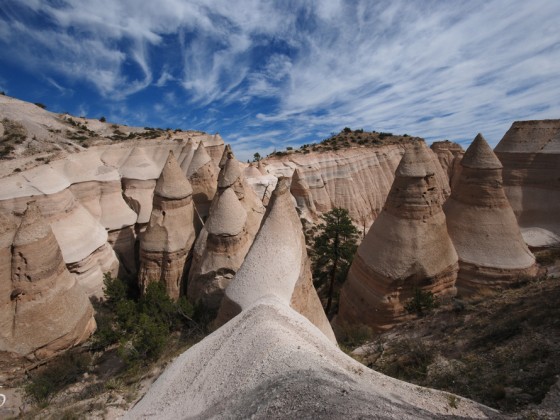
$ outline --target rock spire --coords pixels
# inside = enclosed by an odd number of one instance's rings
[[[2,300],[1,331],[0,350],[11,352],[30,358],[46,358],[55,353],[73,346],[87,339],[95,329],[95,321],[93,317],[93,309],[84,289],[79,285],[64,263],[60,248],[50,227],[44,220],[36,203],[32,202],[28,205],[13,240],[11,255],[11,268],[5,271],[11,274],[10,284],[12,289],[9,294],[10,302]],[[9,232],[5,231],[0,236],[0,251],[3,267],[7,261],[6,240]]]
[[[201,142],[195,152],[186,174],[193,188],[193,200],[199,216],[203,221],[208,217],[210,205],[216,192],[218,171],[214,162],[206,150],[203,143]]]
[[[165,284],[168,295],[173,299],[177,299],[181,293],[186,259],[195,239],[195,233],[193,219],[192,187],[181,170],[172,152],[170,152],[161,174],[156,183],[152,211],[149,223],[140,241],[140,257],[139,284],[144,290],[150,282],[159,281]]]
[[[335,341],[334,335],[312,283],[310,265],[306,250],[301,223],[293,205],[293,200],[289,191],[289,178],[280,178],[274,191],[263,223],[242,265],[228,286],[218,314],[217,325],[221,325],[265,296],[275,296],[302,314],[312,322],[331,340]]]
[[[536,274],[535,258],[524,243],[514,214],[502,186],[502,165],[482,135],[478,134],[467,150],[461,162],[462,171],[450,197],[444,205],[449,233],[459,256],[460,269],[457,282],[459,293],[465,295],[475,294],[488,289],[494,289],[507,284],[521,276],[530,276]]]
[[[443,197],[435,175],[433,155],[422,141],[407,149],[396,171],[395,178],[383,209],[359,247],[349,272],[348,278],[341,291],[337,324],[365,324],[376,330],[384,330],[409,317],[404,305],[413,295],[417,288],[442,297],[456,294],[455,284],[458,268],[458,258],[447,231],[445,217],[442,208]]]

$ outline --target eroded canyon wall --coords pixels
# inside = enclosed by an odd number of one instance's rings
[[[505,191],[519,223],[524,239],[530,246],[535,248],[552,246],[560,244],[560,164],[560,120],[543,120],[539,121],[515,121],[494,150],[503,165],[503,179]]]

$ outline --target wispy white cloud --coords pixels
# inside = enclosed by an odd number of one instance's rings
[[[62,2],[27,1],[24,6],[13,0],[9,0],[0,19],[0,47],[15,61],[58,82],[60,76],[88,82],[112,104],[114,116],[151,119],[155,107],[158,119],[170,123],[184,121],[200,129],[223,129],[240,148],[254,143],[269,147],[309,141],[346,126],[414,134],[431,138],[470,139],[480,130],[495,144],[514,120],[560,116],[560,35],[557,19],[560,14],[560,2],[555,0],[442,2],[434,0],[385,2],[330,0],[311,2],[284,2],[201,0],[160,0],[100,0],[96,2],[69,0]],[[158,88],[162,95],[148,105],[123,100],[148,88]],[[35,25],[30,17],[45,16],[45,25]]]

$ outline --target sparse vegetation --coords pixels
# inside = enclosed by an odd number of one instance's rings
[[[37,102],[33,104],[43,109],[46,109],[47,107],[46,105],[42,103]]]
[[[331,133],[331,136],[323,140],[319,143],[304,144],[297,149],[288,146],[285,151],[274,151],[268,156],[274,156],[281,157],[293,153],[299,153],[306,154],[312,151],[317,152],[321,152],[336,151],[353,147],[376,147],[389,144],[401,144],[415,141],[415,138],[405,135],[401,136],[386,132],[379,133],[375,131],[367,132],[362,129],[353,130],[347,126],[339,133]]]
[[[104,281],[106,298],[104,316],[99,319],[98,331],[94,337],[94,346],[103,349],[118,342],[119,348],[119,356],[129,365],[144,361],[157,359],[166,345],[171,333],[179,331],[193,322],[192,317],[195,309],[183,297],[176,303],[169,298],[162,283],[158,282],[150,283],[142,296],[137,298],[137,291],[119,279],[105,275]]]
[[[2,144],[2,148],[0,150],[0,158],[7,158],[12,152],[16,150],[14,145],[21,144],[25,141],[27,137],[27,133],[24,127],[19,122],[5,118],[1,121],[4,128],[4,133],[0,140]]]
[[[421,318],[404,323],[384,334],[379,335],[367,347],[366,355],[360,358],[364,364],[383,373],[420,385],[440,389],[472,399],[507,412],[517,412],[532,403],[538,404],[556,381],[560,368],[560,349],[557,344],[560,340],[560,308],[557,303],[560,299],[560,289],[556,278],[539,278],[486,297],[452,302],[435,310]],[[450,401],[450,407],[460,404],[460,399]]]
[[[406,302],[404,306],[407,312],[415,314],[419,316],[423,316],[439,306],[439,302],[432,292],[423,290],[416,287],[413,291],[413,297]]]
[[[105,116],[101,116],[99,119],[99,121],[105,123],[106,121],[106,120]]]
[[[87,353],[83,353],[76,349],[69,351],[58,357],[53,361],[32,374],[29,381],[25,387],[25,393],[31,400],[40,405],[46,405],[51,398],[67,386],[77,381],[84,373],[88,371],[91,361],[91,356]]]

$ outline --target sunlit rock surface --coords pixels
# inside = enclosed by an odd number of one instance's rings
[[[51,228],[44,220],[36,203],[31,203],[27,208],[10,244],[13,226],[9,220],[1,220],[4,226],[0,231],[0,263],[2,267],[1,288],[4,293],[0,299],[0,350],[13,353],[30,358],[44,358],[73,346],[87,339],[95,329],[93,310],[85,291],[77,282],[75,277],[67,269],[62,258],[62,254]],[[11,265],[7,264],[11,256]]]
[[[525,276],[534,276],[537,271],[534,257],[523,241],[515,216],[505,194],[502,183],[502,165],[482,135],[480,133],[470,145],[461,162],[462,170],[450,197],[444,206],[449,233],[459,256],[460,269],[457,284],[460,293],[468,295],[504,286]]]
[[[441,297],[456,295],[455,282],[458,269],[458,258],[447,231],[445,216],[442,209],[443,196],[436,179],[433,155],[423,142],[418,142],[415,146],[407,149],[396,171],[396,175],[383,210],[360,245],[340,294],[339,312],[336,320],[337,324],[367,325],[376,330],[385,330],[410,316],[404,308],[406,301],[412,297],[416,288],[427,291]]]
[[[140,241],[140,258],[139,283],[143,291],[150,282],[160,282],[164,284],[168,295],[173,299],[178,299],[183,289],[183,280],[185,276],[185,263],[195,239],[195,232],[193,218],[192,188],[178,164],[172,152],[169,152],[168,158],[160,176],[157,181],[154,193],[154,198],[151,216],[147,228]]]

